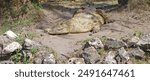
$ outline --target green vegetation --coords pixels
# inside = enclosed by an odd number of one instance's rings
[[[12,57],[11,55],[10,59],[11,60],[18,64],[23,63],[23,64],[27,64],[31,63],[31,60],[34,55],[38,52],[38,49],[36,48],[31,48],[29,52],[29,53],[33,54],[30,56],[24,55],[22,54],[22,50],[18,50],[12,53]]]
[[[19,37],[15,38],[15,41],[21,44],[23,43],[25,38],[23,36],[19,35],[17,36]]]
[[[103,36],[99,39],[101,40],[103,44],[105,44],[107,40],[107,37],[105,36]]]
[[[104,55],[105,53],[105,49],[103,48],[99,49],[96,49],[99,55]]]
[[[132,62],[135,64],[150,64],[150,60],[147,60],[143,59],[145,60],[138,59],[134,59],[136,58],[132,59]]]
[[[56,62],[60,64],[65,64],[65,61],[63,59],[59,58],[59,57],[55,50],[52,48],[47,47],[47,52],[48,50],[49,54],[53,54],[55,59],[56,59]]]
[[[22,56],[21,50],[19,50],[15,51],[14,54],[13,52],[11,58],[10,56],[10,60],[11,60],[16,63],[18,64],[23,63],[24,64],[28,64],[29,62],[29,57],[25,56]]]
[[[13,52],[11,57],[9,58],[16,63],[21,63],[21,58],[22,60],[21,54],[21,50],[19,50],[15,51],[14,54]]]
[[[27,19],[23,20],[19,19],[21,20],[8,21],[4,21],[1,25],[0,30],[0,34],[1,34],[11,29],[11,30],[15,31],[23,29],[21,28],[23,26],[27,26],[32,24],[33,23],[33,19]],[[20,27],[18,26],[22,26]]]
[[[51,48],[47,48],[48,52],[51,53],[56,54],[56,52]]]
[[[33,32],[27,32],[27,34],[22,34],[18,35],[18,37],[14,39],[15,41],[21,44],[23,44],[23,43],[26,37],[27,38],[28,38],[32,40],[33,39],[37,37],[39,37],[39,35],[37,33]]]
[[[36,48],[31,48],[30,51],[32,54],[33,55],[35,55],[38,51],[38,49]]]
[[[47,50],[49,53],[54,55],[57,60],[58,58],[58,56],[56,55],[58,55],[55,50],[51,48],[47,48]]]
[[[26,37],[32,40],[33,39],[40,36],[39,35],[39,34],[35,32],[27,32]]]
[[[135,64],[150,64],[150,52],[146,52],[145,56],[146,57],[142,59],[136,58],[131,58],[131,61]]]
[[[22,30],[22,27],[27,26],[28,26],[35,23],[37,21],[39,21],[43,13],[39,10],[42,8],[41,5],[37,5],[37,3],[31,3],[30,0],[3,0],[0,4],[1,5],[0,10],[1,10],[0,13],[1,13],[0,16],[1,21],[0,26],[1,24],[0,29],[0,34],[1,34],[7,31],[7,30],[11,30],[10,29],[14,31]]]

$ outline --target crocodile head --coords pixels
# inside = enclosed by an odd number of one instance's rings
[[[56,26],[49,28],[45,29],[45,33],[46,32],[49,34],[54,35],[65,34],[69,33],[69,25],[66,23],[67,21],[63,22],[59,22]]]

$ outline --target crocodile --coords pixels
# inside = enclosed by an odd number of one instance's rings
[[[94,8],[80,8],[82,9],[78,9],[70,19],[60,22],[55,26],[54,27],[46,28],[45,30],[48,34],[52,34],[52,35],[57,34],[61,34],[76,33],[82,33],[92,31],[94,33],[99,31],[101,26],[104,24],[105,24],[106,20],[107,17],[104,14],[102,10],[98,10]]]

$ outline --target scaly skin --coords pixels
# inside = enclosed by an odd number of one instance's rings
[[[102,12],[100,11],[95,10],[97,9],[88,9],[84,8],[86,9],[80,9],[74,14],[72,18],[66,21],[65,21],[58,23],[58,25],[52,28],[49,28],[45,29],[46,32],[50,34],[60,34],[75,33],[80,33],[87,32],[91,31],[96,32],[99,30],[100,30],[101,25],[105,23],[105,18]]]

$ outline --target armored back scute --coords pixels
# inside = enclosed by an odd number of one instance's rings
[[[84,7],[83,7],[75,12],[73,16],[79,13],[88,13],[93,15],[98,18],[99,21],[103,24],[105,24],[107,19],[107,18],[103,11],[99,9],[94,8],[96,7],[89,6],[91,7],[86,6]]]

